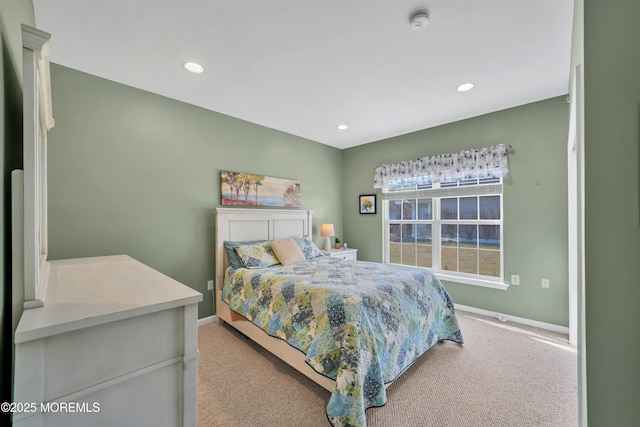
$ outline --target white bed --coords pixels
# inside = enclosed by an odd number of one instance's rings
[[[327,390],[332,392],[335,381],[318,373],[305,363],[305,355],[282,340],[269,336],[262,330],[241,316],[230,310],[228,305],[222,300],[222,290],[224,278],[224,273],[228,266],[228,262],[224,246],[224,241],[274,240],[290,238],[299,238],[307,235],[312,236],[312,217],[314,211],[305,210],[258,209],[244,208],[216,208],[216,258],[215,305],[217,321],[227,323]]]
[[[365,409],[386,404],[386,388],[418,358],[442,339],[463,343],[452,302],[444,286],[430,270],[413,267],[349,260],[323,256],[317,247],[302,236],[312,236],[312,211],[228,208],[217,208],[216,213],[216,313],[219,321],[227,323],[330,392],[326,415],[333,425],[366,426]],[[303,260],[286,261],[290,257],[279,250],[290,238],[301,239],[293,243]],[[243,256],[242,267],[233,260],[233,268],[228,268],[228,256]],[[228,246],[239,244],[233,253],[228,254],[224,243],[228,241]],[[255,240],[270,240],[269,244]],[[280,253],[275,259],[270,253]]]

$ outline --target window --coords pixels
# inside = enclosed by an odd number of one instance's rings
[[[449,280],[475,284],[492,283],[503,289],[503,249],[502,178],[485,178],[429,184],[419,184],[405,178],[389,185],[384,192],[385,262],[429,268]]]

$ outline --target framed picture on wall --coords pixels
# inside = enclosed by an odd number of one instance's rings
[[[376,214],[376,195],[373,194],[369,195],[359,195],[359,214]]]
[[[265,206],[276,207],[300,208],[301,185],[299,180],[273,177],[242,172],[220,171],[220,185],[221,205],[226,206],[245,206],[260,207]]]

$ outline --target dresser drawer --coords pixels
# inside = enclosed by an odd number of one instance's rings
[[[46,368],[42,386],[42,396],[44,402],[78,391],[132,372],[183,355],[182,307],[172,309],[52,336],[39,340],[18,344],[20,350],[34,347],[33,353]],[[27,388],[28,392],[23,396],[16,396],[17,401],[29,401],[39,392]],[[29,365],[25,366],[18,359],[16,369],[30,371]]]
[[[345,249],[333,249],[328,251],[324,250],[322,251],[325,256],[335,257],[347,260],[357,260],[357,249],[351,248]]]

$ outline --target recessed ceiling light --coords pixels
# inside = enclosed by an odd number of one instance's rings
[[[187,70],[193,73],[201,73],[205,70],[204,69],[200,64],[193,62],[185,62],[184,64],[183,62],[183,67]]]
[[[471,90],[474,86],[474,84],[469,82],[468,83],[464,83],[458,86],[456,89],[459,92],[465,92]]]
[[[337,129],[341,130],[345,130],[348,129],[348,125],[344,124],[341,124],[337,126]]]

